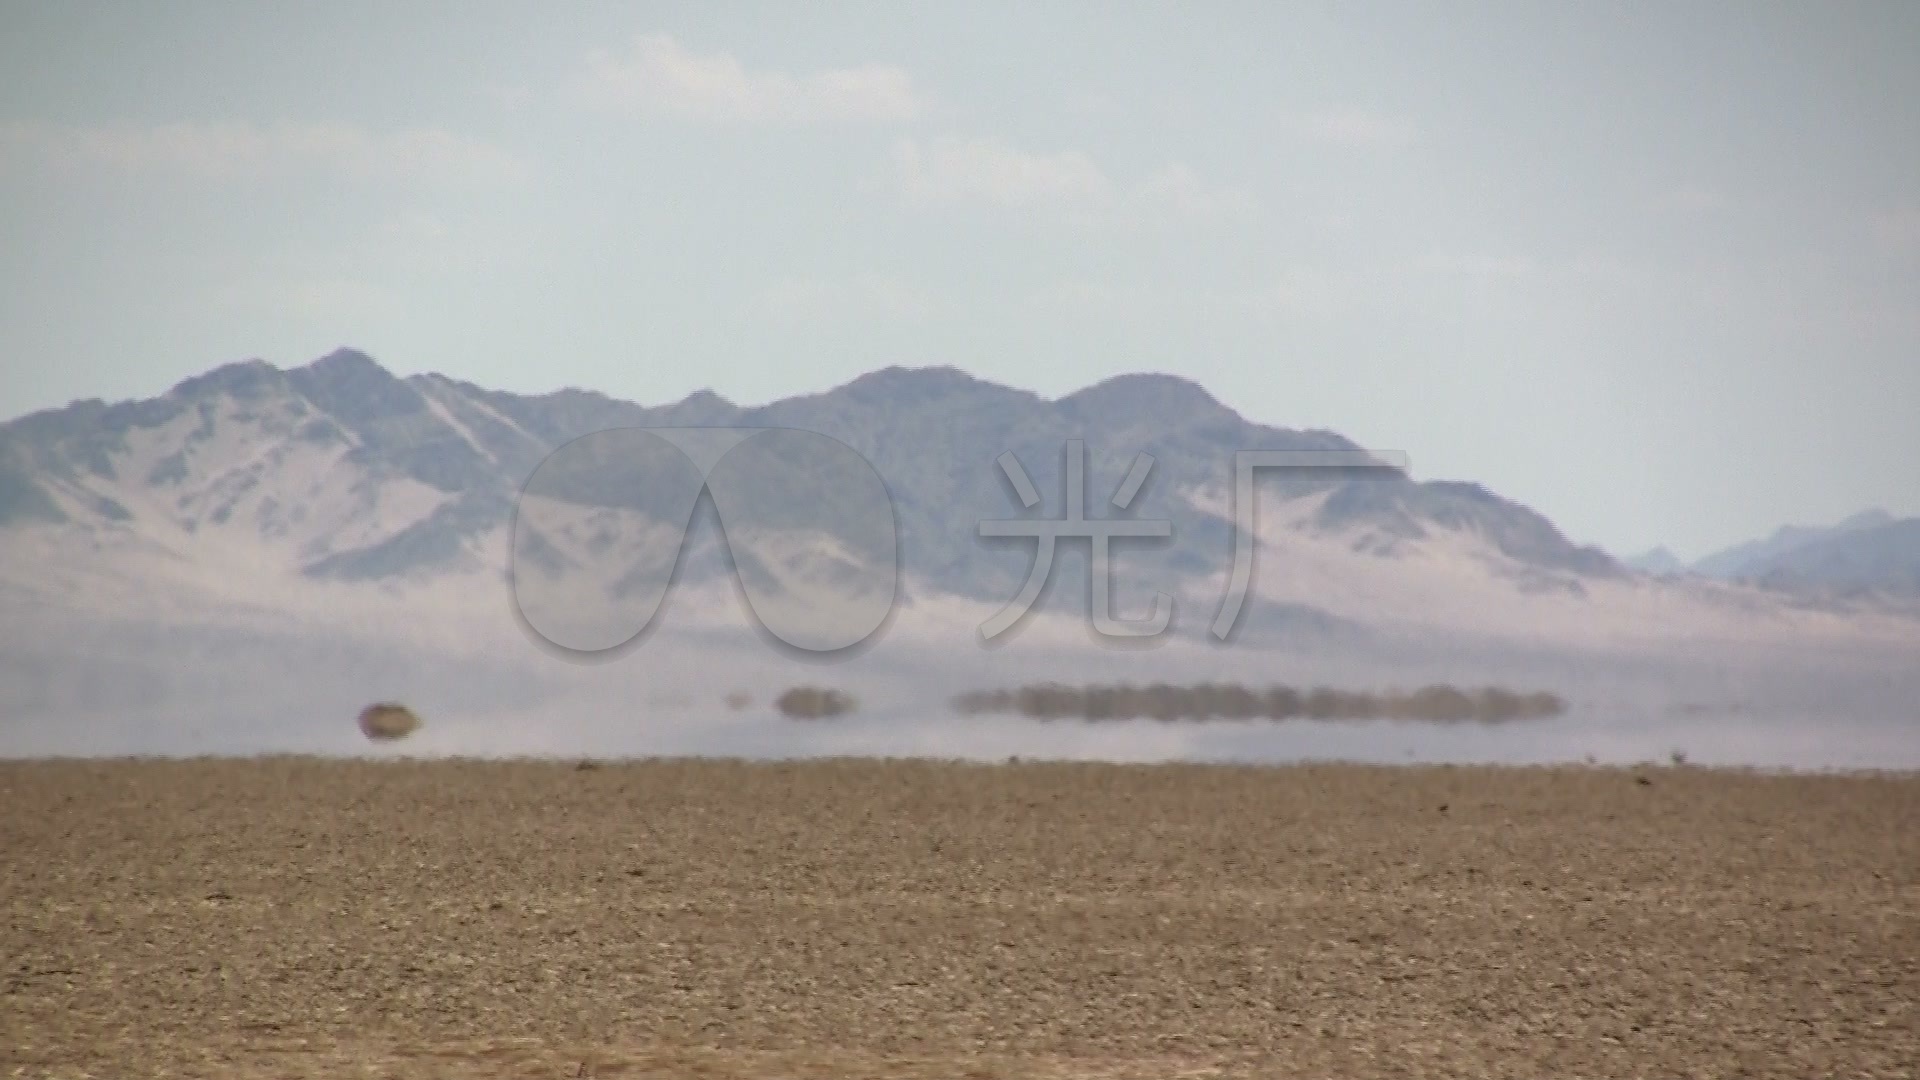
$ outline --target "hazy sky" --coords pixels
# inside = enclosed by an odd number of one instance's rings
[[[517,392],[579,385],[652,404],[708,387],[744,404],[827,388],[878,366],[944,364],[1053,396],[1127,370],[1188,375],[1254,420],[1337,430],[1372,448],[1404,450],[1421,477],[1474,479],[1550,514],[1572,537],[1627,552],[1664,541],[1689,558],[1788,521],[1827,522],[1870,505],[1920,514],[1920,4],[944,5],[29,3],[0,4],[0,417],[89,397],[144,397],[220,362],[256,356],[290,366],[351,343],[401,373],[434,370]]]

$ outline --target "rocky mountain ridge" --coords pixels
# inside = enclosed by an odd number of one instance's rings
[[[1230,520],[1192,506],[1193,492],[1227,492],[1233,452],[1242,449],[1359,451],[1350,441],[1329,432],[1281,429],[1248,422],[1193,384],[1165,374],[1120,376],[1055,401],[979,380],[951,368],[880,370],[823,393],[743,409],[708,391],[653,408],[572,389],[534,396],[492,391],[435,373],[398,378],[363,353],[346,349],[286,371],[257,360],[224,365],[144,402],[85,401],[0,424],[0,529],[59,526],[168,544],[189,559],[202,538],[253,549],[288,572],[315,580],[392,582],[484,569],[488,537],[506,528],[522,487],[552,451],[588,434],[614,428],[787,427],[828,435],[867,460],[885,481],[897,517],[902,570],[912,587],[979,599],[1010,594],[1025,577],[1031,551],[981,542],[974,524],[985,518],[1059,517],[1064,445],[1084,440],[1090,504],[1118,484],[1141,452],[1152,456],[1151,472],[1128,516],[1172,520],[1172,542],[1127,559],[1133,578],[1207,579],[1225,572],[1233,556]],[[1521,572],[1565,589],[1623,573],[1605,554],[1568,541],[1542,516],[1470,484],[1413,481],[1394,469],[1331,470],[1261,481],[1261,498],[1318,496],[1317,508],[1299,527],[1342,535],[1382,560],[1438,531],[1472,534]],[[1043,497],[1030,512],[1019,505],[995,462],[1010,451]],[[719,573],[710,537],[682,571]],[[751,504],[794,494],[769,489],[740,496]]]

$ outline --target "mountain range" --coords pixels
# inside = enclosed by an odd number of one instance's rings
[[[1687,564],[1662,547],[1621,561],[1632,569],[1668,577],[1689,574],[1723,581],[1751,583],[1777,591],[1803,595],[1889,595],[1920,596],[1920,518],[1898,518],[1877,507],[1855,514],[1830,527],[1785,525],[1768,536],[1734,545]]]
[[[1335,433],[1253,423],[1189,381],[1163,374],[1123,375],[1054,400],[943,368],[878,370],[822,392],[744,408],[707,391],[651,408],[578,388],[524,396],[433,373],[399,377],[362,352],[344,348],[298,368],[252,360],[219,366],[146,401],[85,400],[0,425],[0,715],[15,725],[65,717],[112,725],[161,700],[248,724],[263,711],[353,710],[384,688],[493,710],[593,678],[542,650],[560,640],[541,619],[580,617],[611,645],[641,629],[648,693],[711,683],[721,656],[736,679],[756,664],[842,663],[917,695],[942,676],[1056,673],[1066,663],[1240,674],[1363,656],[1395,658],[1381,672],[1405,678],[1417,656],[1452,671],[1462,657],[1553,657],[1564,673],[1601,654],[1669,658],[1723,649],[1908,656],[1920,650],[1920,618],[1900,590],[1911,584],[1912,522],[1865,522],[1843,534],[1757,550],[1743,563],[1759,583],[1651,576],[1565,537],[1545,516],[1472,483],[1424,480]],[[981,521],[1062,522],[1073,446],[1082,448],[1084,517],[1167,523],[1166,535],[1113,542],[1113,615],[1135,621],[1167,597],[1173,618],[1157,652],[1088,648],[1094,569],[1086,540],[1064,539],[1031,613],[1005,638],[985,643],[981,627],[1024,588],[1036,559],[1034,539],[983,537]],[[759,649],[780,605],[852,596],[866,604],[887,587],[888,613],[862,647],[816,658]],[[1244,449],[1332,454],[1339,462],[1259,477],[1251,591],[1228,644],[1207,637],[1236,567],[1234,455]],[[716,443],[687,455],[633,434],[702,428]],[[1801,581],[1881,581],[1895,586],[1808,598]],[[787,432],[787,441],[740,442],[768,428]]]
[[[1185,380],[1163,375],[1124,375],[1055,401],[943,369],[877,371],[825,393],[742,409],[707,391],[655,409],[576,389],[532,397],[492,391],[438,375],[396,377],[363,353],[345,349],[288,371],[257,360],[220,367],[149,401],[83,401],[0,425],[0,529],[59,529],[98,542],[156,545],[187,561],[240,547],[252,562],[313,581],[404,582],[476,571],[512,517],[517,497],[546,457],[573,440],[611,428],[795,428],[832,437],[869,462],[884,480],[897,517],[901,565],[910,587],[977,599],[1013,595],[1031,558],[1014,546],[981,544],[973,523],[1021,513],[995,459],[1011,452],[1055,510],[1067,440],[1085,440],[1089,491],[1117,484],[1140,452],[1152,455],[1151,470],[1130,516],[1173,520],[1171,542],[1127,558],[1137,578],[1159,570],[1178,583],[1223,573],[1232,555],[1231,517],[1193,508],[1196,491],[1225,495],[1236,449],[1358,452],[1361,448],[1333,433],[1252,424]],[[1605,553],[1567,541],[1544,517],[1469,483],[1414,482],[1395,469],[1311,469],[1261,486],[1288,500],[1318,498],[1297,529],[1343,538],[1378,559],[1439,532],[1471,536],[1518,581],[1570,590],[1622,573]],[[815,503],[831,498],[827,477],[753,477],[739,501],[759,507],[798,494]],[[696,580],[724,569],[698,553],[721,545],[710,535],[687,560]]]

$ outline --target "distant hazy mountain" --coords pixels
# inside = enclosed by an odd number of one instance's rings
[[[1665,547],[1660,546],[1640,554],[1622,559],[1621,564],[1630,569],[1661,576],[1685,573],[1688,569],[1688,565]]]
[[[1741,543],[1704,557],[1690,566],[1694,573],[1724,580],[1749,579],[1758,576],[1757,572],[1771,561],[1801,547],[1813,544],[1857,530],[1875,528],[1892,523],[1894,519],[1885,510],[1871,509],[1854,515],[1831,527],[1785,525],[1767,537]]]
[[[1778,590],[1833,592],[1844,594],[1873,593],[1920,596],[1920,517],[1844,527],[1745,564],[1739,576]]]
[[[1663,546],[1620,561],[1624,567],[1660,577],[1696,576],[1722,581],[1749,584],[1793,596],[1834,598],[1875,596],[1902,601],[1920,597],[1920,519],[1897,519],[1882,509],[1871,509],[1854,515],[1830,527],[1784,526],[1765,538],[1743,542],[1687,565]]]
[[[982,542],[975,523],[990,518],[1060,517],[1064,444],[1085,439],[1087,515],[1172,520],[1172,539],[1115,545],[1137,598],[1224,578],[1234,554],[1227,496],[1236,449],[1357,450],[1341,435],[1252,424],[1190,382],[1167,375],[1125,375],[1053,401],[944,368],[880,370],[826,392],[744,410],[707,391],[653,409],[579,389],[529,396],[489,390],[439,375],[398,378],[361,352],[343,349],[295,370],[254,361],[225,365],[145,402],[84,401],[0,425],[0,529],[62,526],[73,536],[157,545],[183,560],[236,559],[317,581],[396,582],[500,569],[496,552],[523,486],[552,450],[603,428],[696,426],[797,428],[837,438],[872,464],[892,496],[907,590],[1003,602],[1017,593],[1032,560],[1032,543]],[[1472,484],[1413,481],[1390,469],[1329,469],[1260,482],[1261,500],[1306,508],[1291,528],[1385,561],[1442,536],[1468,538],[1521,587],[1572,590],[1620,571],[1603,552],[1569,542],[1542,516]],[[804,509],[838,499],[831,478],[771,467],[731,488],[742,505]],[[1042,499],[1032,510],[1023,509],[995,461],[1004,451],[1016,455]],[[1140,452],[1153,456],[1147,482],[1124,514],[1107,504]],[[554,569],[596,557],[554,535],[534,541]],[[677,514],[627,492],[586,500],[666,521]],[[711,536],[681,567],[695,581],[725,571]],[[665,475],[628,472],[596,479],[638,490],[665,486]],[[1069,586],[1053,590],[1056,604],[1085,606]],[[742,574],[774,574],[775,568],[742,566]],[[1211,492],[1216,505],[1196,505],[1196,493]]]
[[[922,717],[950,690],[1047,679],[1328,680],[1386,687],[1481,677],[1557,689],[1614,686],[1609,658],[1675,664],[1752,653],[1819,667],[1871,654],[1910,668],[1920,604],[1819,602],[1691,577],[1652,580],[1566,538],[1543,516],[1470,483],[1417,482],[1391,468],[1323,467],[1258,481],[1258,560],[1232,649],[1207,636],[1235,567],[1233,459],[1236,450],[1358,451],[1341,435],[1253,424],[1186,380],[1128,374],[1052,401],[944,368],[879,370],[832,389],[747,410],[707,392],[653,408],[574,388],[536,396],[494,391],[436,374],[398,378],[363,354],[344,349],[298,369],[252,361],[219,367],[148,401],[83,401],[0,424],[0,753],[351,749],[360,736],[350,720],[367,701],[398,697],[425,709],[427,743],[442,750],[575,748],[584,723],[602,748],[726,750],[750,735],[728,711],[696,718],[691,710],[739,687],[765,700],[798,681],[847,679],[865,701]],[[1089,542],[1064,539],[1016,650],[982,642],[981,627],[1027,583],[1037,541],[981,537],[983,519],[1063,519],[1067,440],[1085,440],[1084,516],[1170,522],[1170,537],[1113,543],[1113,615],[1139,620],[1163,592],[1173,600],[1172,633],[1153,650],[1089,647]],[[774,624],[760,607],[817,614],[819,596],[867,599],[898,558],[888,630],[826,674],[754,637]],[[554,611],[619,618],[657,605],[660,629],[617,665],[572,665],[527,635],[529,581]],[[1909,524],[1849,532],[1850,545],[1804,545],[1764,566],[1769,580],[1868,581],[1912,570]],[[692,458],[609,430],[718,427]],[[834,465],[800,439],[761,443],[733,428],[818,432],[848,447]]]

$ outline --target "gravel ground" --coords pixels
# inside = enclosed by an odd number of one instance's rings
[[[1606,769],[968,765],[915,762],[372,762],[277,760],[0,763],[0,1077],[977,1077],[1873,1077],[1920,1076],[1920,775],[1774,776],[1686,768]]]

